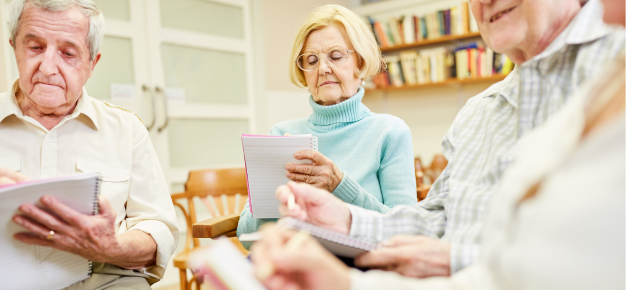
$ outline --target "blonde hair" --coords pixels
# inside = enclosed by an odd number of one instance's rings
[[[302,70],[297,66],[296,61],[298,57],[301,53],[305,42],[311,32],[327,27],[333,24],[338,24],[344,28],[352,45],[358,56],[359,69],[355,74],[355,76],[362,79],[376,74],[380,71],[383,64],[380,49],[370,29],[367,25],[361,18],[345,7],[338,5],[325,5],[316,8],[310,13],[300,29],[293,45],[291,54],[290,73],[291,82],[300,87],[306,87],[307,83]]]

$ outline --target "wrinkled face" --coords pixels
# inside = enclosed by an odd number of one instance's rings
[[[470,7],[480,30],[481,34],[487,45],[497,52],[504,53],[511,57],[515,50],[523,50],[529,52],[539,52],[546,48],[560,32],[559,28],[567,26],[570,15],[580,8],[579,0],[470,0]]]
[[[89,20],[76,7],[66,11],[52,12],[27,4],[22,13],[15,41],[12,45],[15,53],[19,74],[19,85],[25,95],[44,111],[52,111],[56,108],[75,104],[82,94],[82,88],[90,76],[100,56],[99,54],[93,61],[89,61],[89,47],[87,38],[89,27]]]
[[[358,69],[358,58],[356,52],[350,53],[348,58],[342,65],[330,67],[326,59],[326,53],[330,52],[338,48],[344,48],[350,50],[354,50],[350,43],[344,28],[337,25],[330,25],[324,28],[311,32],[305,43],[301,54],[316,53],[319,57],[316,68],[311,71],[304,71],[304,75],[309,89],[315,102],[321,105],[331,105],[339,103],[353,96],[358,90],[360,79],[357,78],[356,73]],[[328,57],[335,57],[333,54]]]

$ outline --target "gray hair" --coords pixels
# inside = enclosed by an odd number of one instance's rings
[[[89,18],[89,30],[87,36],[89,43],[90,60],[94,60],[95,56],[99,53],[100,46],[104,37],[105,24],[103,14],[93,0],[14,0],[11,7],[8,22],[12,43],[16,46],[16,38],[20,21],[21,15],[27,3],[30,3],[37,7],[54,12],[65,11],[77,6],[85,16]]]

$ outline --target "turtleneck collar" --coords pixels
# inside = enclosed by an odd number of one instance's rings
[[[370,111],[362,102],[364,94],[364,89],[360,86],[358,92],[348,99],[338,104],[327,106],[323,106],[316,103],[310,95],[309,102],[313,109],[313,113],[309,118],[310,122],[316,125],[331,125],[337,123],[350,123],[358,121],[370,115]]]

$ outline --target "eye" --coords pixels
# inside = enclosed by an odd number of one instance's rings
[[[64,55],[69,57],[73,57],[75,55],[73,54],[68,52],[64,52]]]
[[[39,46],[30,46],[29,49],[32,50],[41,50],[41,47]]]
[[[306,58],[307,59],[307,63],[311,65],[315,64],[318,60],[317,56],[313,55],[311,55]]]
[[[333,60],[338,60],[344,57],[344,54],[342,52],[338,51],[333,51],[329,54],[330,56]]]

